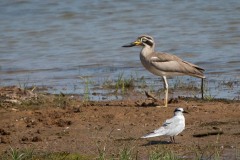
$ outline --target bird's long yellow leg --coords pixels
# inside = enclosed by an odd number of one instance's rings
[[[166,76],[163,76],[164,83],[165,95],[165,102],[164,107],[167,107],[168,105],[168,85]]]
[[[165,97],[164,102],[164,106],[157,106],[158,108],[163,107],[167,107],[168,105],[168,85],[166,76],[163,76],[164,85]]]

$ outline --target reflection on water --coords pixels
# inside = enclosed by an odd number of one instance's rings
[[[154,1],[150,3],[147,1],[135,1],[133,2],[123,1],[19,1],[0,1],[0,63],[1,85],[13,85],[20,84],[54,86],[52,92],[57,92],[62,91],[72,93],[82,93],[84,89],[82,80],[78,77],[85,76],[89,76],[91,80],[95,82],[94,86],[100,85],[107,79],[116,79],[119,74],[123,73],[126,77],[132,75],[145,76],[150,87],[154,81],[158,81],[156,88],[162,88],[162,82],[159,82],[158,77],[152,75],[144,70],[139,60],[139,56],[140,48],[136,48],[126,49],[120,47],[124,44],[133,41],[138,36],[145,33],[152,35],[155,39],[157,45],[156,50],[170,52],[186,60],[201,66],[206,69],[206,75],[209,89],[214,97],[232,99],[239,96],[239,70],[240,58],[239,54],[240,48],[240,1],[236,0],[225,1],[223,0],[211,2],[198,0],[188,1]],[[187,77],[183,80],[187,82],[196,81],[193,78]],[[176,79],[170,80],[170,86],[174,86]],[[218,85],[232,82],[233,86],[229,88],[228,85]]]

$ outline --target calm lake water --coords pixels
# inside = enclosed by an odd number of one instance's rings
[[[93,92],[104,93],[105,91],[101,89],[101,85],[104,81],[117,79],[123,73],[125,78],[132,76],[140,77],[144,76],[149,86],[153,86],[158,89],[162,88],[162,82],[158,77],[151,74],[143,68],[139,59],[140,48],[136,47],[130,48],[122,48],[121,45],[134,41],[140,34],[148,34],[154,36],[156,43],[156,50],[169,52],[204,68],[207,79],[208,91],[210,95],[219,98],[239,99],[240,93],[240,0],[226,0],[212,1],[192,0],[178,1],[174,0],[154,1],[122,1],[74,0],[65,1],[53,0],[49,1],[29,0],[9,0],[0,2],[0,86],[12,85],[29,86],[43,86],[52,87],[49,92],[57,93],[61,91],[65,93],[83,93],[86,79],[93,82],[89,87],[97,89]],[[188,83],[195,82],[199,85],[200,79],[184,77],[179,80]],[[171,88],[179,79],[179,77],[168,80]]]

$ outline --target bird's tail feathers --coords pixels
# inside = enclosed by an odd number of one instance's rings
[[[164,134],[160,134],[158,133],[153,132],[148,134],[147,134],[141,137],[142,138],[148,138],[155,137],[163,135]]]

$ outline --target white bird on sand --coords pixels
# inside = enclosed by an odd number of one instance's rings
[[[152,132],[141,137],[142,138],[148,138],[160,136],[167,135],[165,136],[170,136],[170,139],[172,143],[176,143],[175,142],[174,136],[176,136],[180,133],[185,129],[185,119],[183,115],[183,113],[188,113],[182,109],[184,108],[176,108],[174,111],[174,115],[171,119],[167,119],[161,127],[157,129]]]

